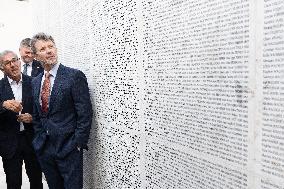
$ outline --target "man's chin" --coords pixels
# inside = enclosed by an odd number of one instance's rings
[[[11,78],[13,80],[17,80],[17,78],[20,78],[20,73],[14,73],[10,75],[9,74],[9,78]]]
[[[55,64],[57,64],[57,62],[51,61],[47,61],[49,62],[45,62],[43,65],[44,68],[49,70],[52,69]]]
[[[33,59],[24,59],[23,62],[25,63],[29,63],[33,61]]]
[[[50,65],[51,65],[51,66],[56,64],[58,62],[56,61],[53,60],[45,62],[45,64]]]

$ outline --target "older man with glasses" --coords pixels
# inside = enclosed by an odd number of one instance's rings
[[[34,133],[31,114],[32,112],[33,103],[31,91],[32,91],[31,82],[32,78],[28,76],[21,74],[20,64],[22,63],[14,52],[6,50],[0,54],[0,69],[5,74],[4,78],[0,80],[0,155],[2,158],[3,166],[6,176],[7,189],[21,189],[22,181],[22,166],[24,160],[26,170],[30,183],[30,189],[43,189],[41,168],[37,160],[31,144]]]

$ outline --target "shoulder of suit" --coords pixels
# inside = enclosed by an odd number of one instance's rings
[[[0,78],[0,83],[2,84],[6,78],[4,76],[1,80]]]
[[[33,62],[33,63],[38,64],[40,64],[40,62],[34,59]]]
[[[6,76],[4,76],[0,81],[3,82],[8,81],[8,77]]]
[[[42,68],[42,66],[40,62],[36,60],[33,60],[33,65],[37,66],[41,68]]]
[[[0,85],[3,86],[9,84],[9,82],[7,76],[4,76],[0,81]]]
[[[23,81],[24,80],[32,80],[32,77],[27,75],[22,74]]]
[[[66,70],[64,71],[72,74],[75,74],[82,71],[80,71],[80,70],[66,66],[65,66],[61,64],[63,70]]]

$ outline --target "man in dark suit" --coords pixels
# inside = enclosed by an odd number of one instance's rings
[[[35,136],[33,144],[35,150],[46,178],[49,189],[82,189],[83,185],[83,154],[82,150],[87,148],[87,143],[92,122],[92,108],[86,76],[81,71],[64,66],[58,62],[57,51],[53,37],[40,32],[32,38],[31,46],[36,58],[43,64],[44,72],[33,79],[32,85],[33,87],[34,109],[34,120]]]
[[[21,75],[20,68],[20,63],[19,59],[15,53],[11,51],[5,51],[0,54],[0,68],[3,72],[5,76],[4,78],[0,80],[0,154],[1,158],[2,156],[3,165],[6,176],[7,188],[10,189],[20,189],[22,182],[22,165],[24,160],[26,170],[30,183],[30,189],[43,189],[42,178],[42,173],[32,146],[32,141],[34,133],[32,122],[32,111],[33,105],[32,94],[31,77],[25,75]]]
[[[23,74],[33,77],[35,77],[39,74],[43,72],[43,68],[40,62],[34,59],[34,53],[32,52],[30,44],[31,40],[30,38],[26,38],[22,40],[20,44],[19,51],[21,58],[22,61],[21,70]]]

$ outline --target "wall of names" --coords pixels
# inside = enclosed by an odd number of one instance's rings
[[[37,8],[34,12],[35,31],[45,31],[55,36],[60,55],[60,60],[63,64],[83,70],[87,76],[92,96],[93,105],[96,113],[89,146],[90,150],[84,154],[84,188],[136,188],[227,189],[278,189],[284,186],[284,129],[283,125],[284,83],[283,77],[284,59],[284,3],[280,0],[264,0],[260,1],[246,0],[175,0],[136,0],[114,1],[104,0],[70,1],[38,0],[31,3]]]

